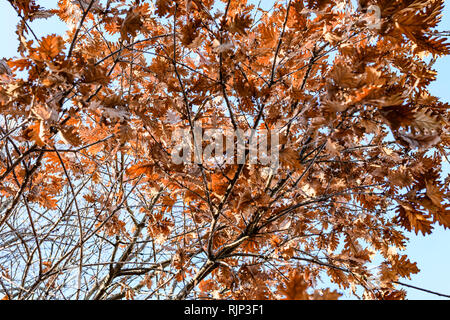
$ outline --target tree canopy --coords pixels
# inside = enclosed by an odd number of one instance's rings
[[[436,224],[450,228],[449,177],[441,177],[449,152],[449,105],[431,94],[428,89],[438,73],[433,67],[437,58],[450,53],[450,45],[437,28],[444,5],[444,0],[365,0],[358,3],[344,0],[294,0],[261,2],[242,0],[131,0],[59,0],[56,8],[45,8],[33,0],[8,0],[20,19],[16,32],[19,42],[16,57],[8,57],[0,63],[0,182],[0,294],[6,299],[338,299],[345,291],[363,299],[405,299],[406,293],[398,284],[420,270],[402,251],[409,243],[404,231],[429,235]],[[58,17],[68,28],[39,38],[33,30],[33,20]],[[244,148],[231,150],[227,158],[218,149],[202,152],[229,142],[244,141]],[[228,133],[251,132],[245,136],[230,137]],[[264,151],[252,158],[253,146]],[[264,131],[277,139],[262,139]],[[173,160],[183,152],[183,162]],[[181,131],[184,144],[175,138]]]

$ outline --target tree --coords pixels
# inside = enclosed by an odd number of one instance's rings
[[[366,299],[404,299],[400,280],[420,271],[402,252],[408,241],[404,230],[429,235],[435,224],[450,228],[449,177],[440,178],[449,148],[449,106],[430,94],[426,87],[437,78],[433,64],[439,56],[450,54],[450,46],[436,28],[444,5],[444,0],[361,0],[357,8],[348,0],[299,0],[273,1],[269,9],[260,7],[257,1],[233,0],[79,1],[59,0],[57,8],[45,9],[32,0],[9,0],[21,19],[16,29],[19,41],[18,56],[1,63],[1,130],[0,293],[7,299],[338,299],[345,290]],[[37,38],[32,21],[56,16],[68,25],[67,32]],[[225,157],[219,150],[224,143],[235,145]],[[336,290],[321,282],[323,278],[339,286]]]

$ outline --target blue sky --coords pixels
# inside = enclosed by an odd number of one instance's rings
[[[410,240],[407,249],[404,253],[408,254],[412,261],[416,261],[421,272],[417,275],[413,275],[411,280],[403,280],[402,282],[450,295],[450,230],[445,230],[441,227],[435,226],[435,232],[431,235],[424,237],[420,235],[416,236],[413,232],[409,234]],[[10,58],[17,55],[17,38],[15,32],[15,28],[19,18],[6,0],[0,0],[0,26],[3,34],[0,49],[0,57]],[[432,94],[439,97],[445,102],[450,102],[450,56],[439,58],[434,67],[438,72],[437,80],[430,87]],[[38,37],[52,33],[62,33],[66,26],[56,18],[52,18],[47,20],[40,20],[33,22],[32,27]],[[409,299],[440,299],[440,297],[412,289],[404,288],[407,290]],[[439,27],[441,31],[450,31],[450,4],[447,4],[443,14],[443,19]],[[57,2],[54,0],[48,0],[44,1],[38,1],[41,5],[50,7]],[[450,165],[446,164],[445,174],[448,175]],[[272,0],[264,0],[265,4]]]

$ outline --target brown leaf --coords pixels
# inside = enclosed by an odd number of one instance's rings
[[[285,297],[284,301],[285,300],[310,300],[310,295],[306,292],[309,286],[304,277],[304,275],[297,271],[294,271],[290,276],[280,291]]]
[[[130,10],[127,14],[127,15],[122,24],[120,31],[122,38],[125,39],[129,40],[131,35],[131,39],[137,36],[138,31],[142,28],[143,24],[142,18],[140,14],[137,10]]]
[[[81,145],[82,141],[77,132],[76,128],[73,126],[68,126],[61,128],[59,131],[64,142],[73,146],[77,146]]]
[[[401,202],[397,209],[398,214],[395,219],[399,223],[406,229],[409,231],[414,230],[417,235],[420,231],[424,235],[430,234],[433,228],[431,224],[433,223],[427,219],[428,217],[421,213],[410,205],[405,203]]]
[[[238,33],[242,35],[246,35],[247,33],[246,29],[248,29],[252,23],[252,19],[250,15],[243,13],[239,13],[241,14],[237,14],[232,18],[229,30],[234,33]]]
[[[65,45],[63,40],[62,37],[55,34],[52,34],[47,36],[41,39],[40,46],[38,49],[38,53],[40,54],[34,56],[36,59],[41,60],[51,60],[60,54]]]

